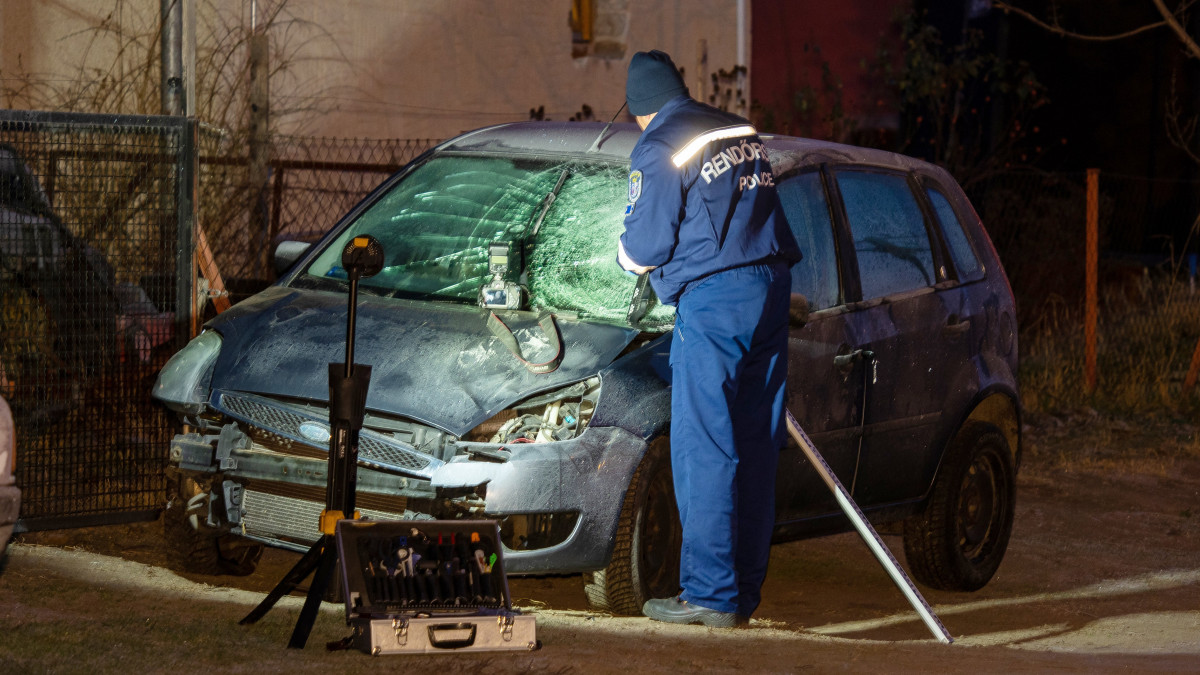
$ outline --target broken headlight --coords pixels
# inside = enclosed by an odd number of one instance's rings
[[[595,409],[600,390],[600,378],[593,377],[558,390],[534,396],[519,403],[494,416],[471,431],[464,440],[507,444],[562,441],[577,437],[584,431]]]
[[[192,340],[182,349],[171,357],[159,373],[152,395],[174,411],[189,415],[197,415],[204,409],[213,372],[213,367],[221,349],[222,339],[219,333],[207,329]]]

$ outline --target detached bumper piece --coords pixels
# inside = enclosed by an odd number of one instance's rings
[[[424,520],[376,522],[345,519],[337,523],[336,535],[346,607],[347,623],[353,627],[352,645],[371,655],[499,651],[530,651],[538,648],[535,619],[512,609],[499,540],[499,526],[493,521],[444,521]]]

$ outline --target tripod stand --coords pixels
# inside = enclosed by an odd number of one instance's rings
[[[355,502],[359,432],[365,415],[365,404],[372,367],[354,363],[354,346],[358,283],[360,278],[372,276],[382,270],[383,252],[381,244],[371,236],[353,237],[343,251],[341,261],[350,279],[347,322],[346,357],[344,364],[330,363],[328,376],[330,403],[330,444],[328,461],[326,507],[320,517],[320,537],[264,599],[239,623],[243,625],[254,623],[261,618],[284,596],[315,571],[306,599],[288,644],[289,648],[302,649],[306,644],[323,597],[328,589],[338,561],[335,533],[337,520],[358,518]]]

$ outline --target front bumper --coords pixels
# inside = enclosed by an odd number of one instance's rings
[[[14,485],[0,485],[0,551],[7,544],[12,534],[15,524],[18,520],[20,501],[20,490]]]
[[[579,517],[573,530],[563,542],[544,549],[505,551],[505,566],[510,573],[571,573],[601,569],[609,563],[621,508],[630,480],[647,447],[645,440],[623,429],[612,427],[589,428],[577,439],[553,443],[534,443],[509,446],[513,456],[510,461],[501,463],[475,460],[461,454],[435,472],[431,482],[435,488],[455,488],[473,485],[486,485],[484,517],[499,517],[511,514],[578,512]]]
[[[435,518],[485,518],[501,520],[514,516],[575,513],[574,526],[565,537],[546,547],[514,550],[505,546],[505,568],[510,573],[572,573],[600,569],[608,565],[624,496],[635,469],[646,449],[646,440],[617,427],[592,427],[575,439],[550,443],[495,444],[485,443],[459,443],[459,454],[432,470],[428,480],[360,465],[357,474],[357,507],[364,516],[376,520]],[[205,519],[210,527],[227,528],[266,543],[301,550],[319,538],[318,517],[324,506],[327,459],[280,454],[230,430],[212,447],[210,438],[192,434],[177,436],[172,444],[172,466],[184,474],[199,477],[215,487]]]

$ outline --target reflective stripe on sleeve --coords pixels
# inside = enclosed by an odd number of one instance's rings
[[[708,131],[694,138],[682,149],[672,156],[672,161],[676,167],[680,167],[688,161],[701,149],[712,141],[756,135],[756,131],[751,125],[739,125],[741,126],[730,127]]]

